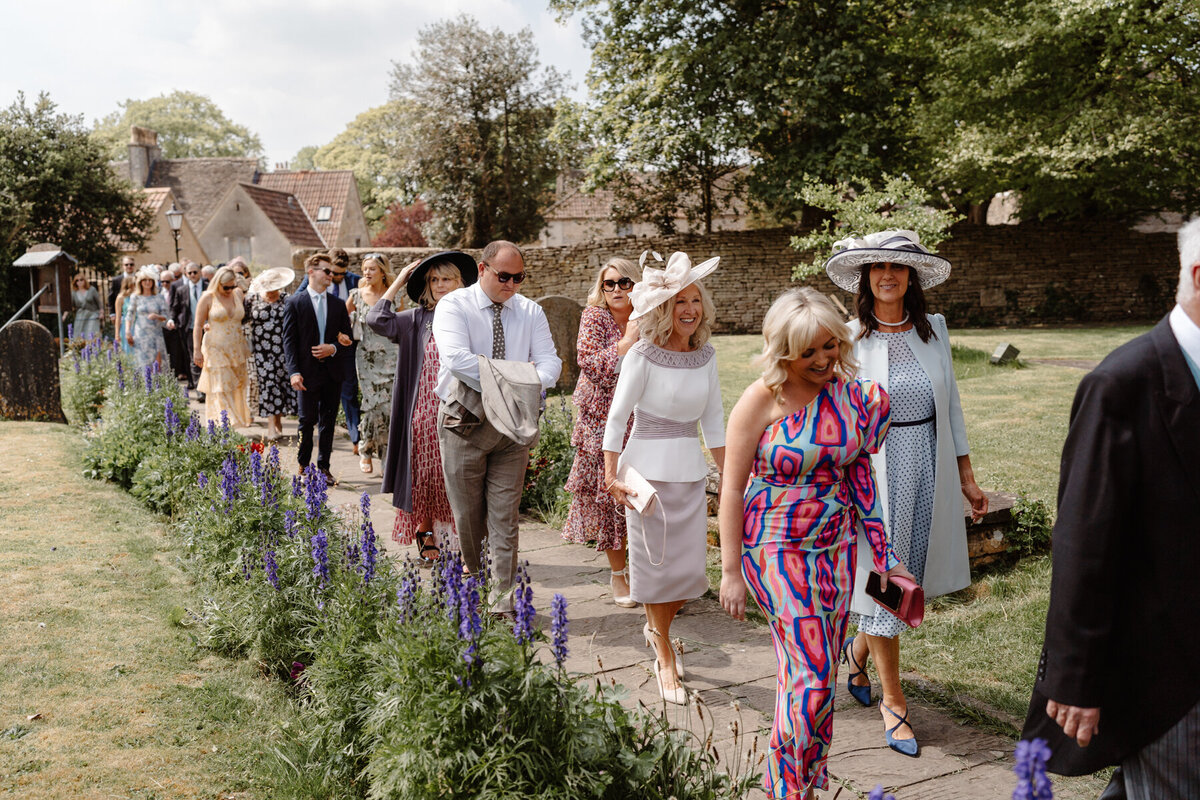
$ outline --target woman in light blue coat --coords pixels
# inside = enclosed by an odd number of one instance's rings
[[[871,457],[890,540],[898,557],[911,569],[928,598],[959,590],[971,584],[962,500],[965,495],[977,520],[987,513],[988,499],[975,482],[944,316],[926,314],[924,290],[946,281],[950,271],[950,261],[926,251],[912,231],[891,230],[839,242],[825,269],[835,284],[856,295],[857,319],[850,322],[859,377],[874,380],[887,390],[891,399],[891,428],[882,449]],[[907,719],[907,705],[899,680],[899,633],[907,626],[867,597],[864,590],[870,562],[864,558],[858,565],[851,608],[857,616],[859,635],[846,643],[842,659],[850,668],[848,690],[863,706],[871,703],[871,688],[865,670],[868,657],[874,658],[884,693],[879,704],[889,747],[909,757],[920,753],[915,734]]]

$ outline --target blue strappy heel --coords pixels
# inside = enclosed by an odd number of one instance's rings
[[[893,738],[893,733],[902,725],[907,724],[907,710],[903,717],[882,703],[881,699],[879,706],[899,720],[892,728],[885,728],[885,738],[889,747],[897,752],[910,757],[917,757],[919,753],[919,746],[915,736],[911,739],[898,740]]]
[[[852,651],[854,636],[845,642],[843,647],[841,661],[853,670],[847,678],[847,687],[849,692],[856,701],[867,708],[871,705],[871,687],[869,683],[865,686],[855,685],[852,681],[860,675],[866,675],[865,669],[854,659]]]

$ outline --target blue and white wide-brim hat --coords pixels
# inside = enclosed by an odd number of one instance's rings
[[[951,270],[951,264],[946,258],[931,253],[920,244],[918,235],[914,231],[902,230],[889,230],[870,234],[861,238],[849,237],[834,243],[834,253],[825,264],[825,270],[834,284],[852,294],[857,293],[863,265],[887,262],[906,265],[914,271],[922,289],[928,289],[947,280]]]

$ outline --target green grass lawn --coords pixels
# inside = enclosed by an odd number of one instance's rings
[[[254,798],[273,794],[259,774],[262,751],[283,715],[291,712],[280,683],[264,679],[249,661],[232,662],[199,650],[192,644],[184,608],[199,608],[198,591],[178,568],[175,544],[166,537],[165,524],[117,487],[83,478],[80,467],[81,436],[77,430],[60,425],[0,422],[7,455],[0,463],[0,565],[6,590],[0,600],[0,795],[37,800],[76,798]]]
[[[1025,359],[1052,359],[1097,362],[1114,348],[1149,329],[1147,325],[1127,327],[951,331],[956,370],[977,480],[986,489],[1025,493],[1055,506],[1059,462],[1074,393],[1085,369],[1031,362]],[[936,699],[953,707],[964,695],[1002,712],[995,717],[999,728],[1012,730],[1012,721],[1024,719],[1042,639],[1049,592],[1050,556],[1041,555],[975,575],[972,587],[956,595],[934,600],[922,627],[904,636],[902,670],[934,684]],[[724,403],[728,410],[759,372],[750,364],[762,344],[760,336],[722,336],[713,340],[718,353]],[[987,357],[1003,341],[1020,348],[1021,366],[993,367]]]

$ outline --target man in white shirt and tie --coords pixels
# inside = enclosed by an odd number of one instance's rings
[[[436,392],[442,401],[438,417],[439,439],[447,489],[465,567],[475,574],[480,567],[483,539],[488,539],[492,560],[491,590],[492,612],[511,613],[512,607],[511,588],[515,579],[518,552],[519,506],[530,447],[513,442],[467,408],[481,408],[478,355],[485,355],[493,359],[532,362],[545,390],[554,386],[562,369],[543,308],[517,292],[526,276],[523,255],[518,246],[505,240],[488,243],[478,264],[479,282],[452,292],[439,301],[432,330],[441,358]]]
[[[188,390],[195,389],[201,369],[195,365],[193,350],[193,325],[195,309],[208,282],[201,278],[199,265],[189,260],[183,261],[184,275],[182,279],[173,282],[169,305],[169,317],[165,326],[167,330],[174,331],[181,340],[180,345],[186,356],[187,371],[185,375]],[[202,395],[199,400],[204,400]]]

